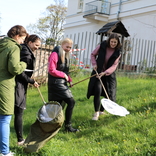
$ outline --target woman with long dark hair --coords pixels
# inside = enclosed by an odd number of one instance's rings
[[[23,134],[23,121],[22,116],[23,118],[23,112],[25,108],[26,110],[26,99],[28,83],[32,84],[36,87],[38,87],[38,83],[32,78],[31,77],[33,73],[35,62],[35,58],[33,52],[39,48],[41,44],[41,39],[36,35],[30,35],[25,39],[25,43],[21,45],[22,47],[22,49],[20,53],[20,59],[27,64],[27,69],[19,75],[16,76],[15,81],[16,79],[15,94],[15,105],[14,116],[15,114],[14,123],[14,127],[16,132],[17,138],[17,144],[19,145],[23,145],[24,141]]]
[[[95,112],[93,117],[92,120],[98,120],[99,116],[104,114],[104,109],[101,104],[101,101],[100,96],[103,96],[107,98],[104,91],[103,90],[102,84],[100,83],[99,78],[101,79],[104,86],[107,92],[110,99],[111,100],[115,102],[116,100],[116,76],[115,71],[118,65],[120,57],[121,57],[120,50],[121,45],[120,43],[119,36],[116,34],[114,33],[109,36],[108,40],[103,41],[100,45],[97,46],[95,50],[91,53],[91,58],[93,69],[91,76],[92,75],[96,74],[96,71],[99,75],[99,77],[92,77],[89,82],[88,87],[88,91],[87,96],[88,100],[93,94],[94,98],[94,108]]]

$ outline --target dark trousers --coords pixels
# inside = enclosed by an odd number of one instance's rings
[[[68,99],[59,100],[55,100],[60,103],[60,104],[64,101],[67,105],[65,112],[65,124],[68,125],[66,124],[71,124],[71,120],[73,109],[75,104],[75,100],[72,98],[66,98]]]
[[[104,109],[102,105],[101,106],[101,101],[100,97],[103,90],[102,86],[99,80],[97,80],[94,86],[94,108],[95,112],[100,111],[104,111]]]
[[[23,112],[24,110],[16,106],[15,105],[14,116],[14,126],[17,137],[18,142],[24,141],[23,140]]]

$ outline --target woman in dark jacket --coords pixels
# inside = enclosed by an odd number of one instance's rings
[[[120,48],[121,46],[119,38],[117,34],[111,34],[107,41],[104,41],[99,45],[97,47],[91,54],[91,59],[93,67],[92,75],[96,74],[96,70],[99,74],[99,77],[92,77],[89,82],[87,96],[88,100],[93,94],[94,98],[94,108],[95,112],[93,117],[92,120],[98,120],[99,115],[105,114],[103,113],[104,109],[101,104],[101,101],[100,96],[103,96],[107,98],[103,89],[102,85],[99,80],[99,78],[101,79],[104,86],[107,92],[110,99],[110,100],[115,101],[116,99],[116,76],[115,71],[119,62],[120,56],[121,58],[120,52]]]
[[[69,51],[71,50],[72,44],[73,43],[71,39],[67,38],[63,39],[60,47],[58,46],[54,48],[52,53],[49,58],[48,77],[48,100],[51,101],[58,101],[61,105],[63,101],[68,104],[65,112],[65,130],[68,132],[77,132],[78,130],[79,129],[74,129],[71,124],[71,119],[73,110],[75,103],[75,101],[72,94],[67,85],[67,81],[72,87],[72,81],[68,73],[69,71]]]
[[[16,133],[17,137],[18,145],[23,145],[24,141],[23,136],[23,120],[22,122],[23,112],[25,108],[26,110],[26,99],[27,89],[28,83],[32,84],[36,87],[38,87],[38,83],[33,79],[31,77],[33,73],[35,61],[35,58],[33,52],[39,48],[41,44],[41,42],[40,38],[36,35],[31,35],[27,37],[25,41],[25,44],[22,44],[22,49],[20,53],[20,60],[26,63],[27,64],[27,68],[24,72],[19,75],[16,76],[15,81],[16,79],[15,94],[15,108],[14,112],[15,116],[14,121],[14,126]]]

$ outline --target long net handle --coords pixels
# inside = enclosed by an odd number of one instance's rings
[[[95,74],[91,76],[84,79],[73,84],[72,85],[72,86],[84,81],[88,79],[97,75],[98,74]]]
[[[97,75],[102,86],[106,95],[107,99],[110,99],[105,88],[101,79],[98,74],[97,70],[95,70],[96,74]]]
[[[38,86],[37,88],[39,93],[44,104],[46,104],[46,103],[40,90]]]

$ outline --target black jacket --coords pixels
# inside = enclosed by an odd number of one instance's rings
[[[114,101],[115,101],[116,97],[116,76],[114,71],[111,75],[107,76],[103,76],[101,79],[106,90],[110,99]],[[97,72],[100,73],[102,72],[103,67],[106,53],[107,43],[106,41],[103,41],[100,45],[99,53],[97,59],[96,58],[97,66]],[[99,79],[95,77],[92,77],[89,82],[88,87],[87,97],[89,100],[90,96],[94,95],[94,88],[95,82]],[[116,49],[108,61],[106,68],[107,69],[113,65],[115,61],[119,56],[120,54],[120,50],[118,49],[117,51]],[[101,95],[102,96],[106,97],[104,90]],[[97,73],[93,70],[91,74],[92,75],[93,75]]]
[[[67,82],[65,78],[61,78],[52,76],[49,72],[48,74],[48,100],[50,101],[54,101],[61,100],[73,97],[73,96],[70,90],[67,85]],[[62,64],[61,57],[59,54],[59,46],[56,46],[53,50],[52,52],[56,52],[58,55],[57,70],[64,72],[67,76],[69,72],[69,67],[67,65],[67,61],[66,59],[64,64],[63,62]]]
[[[15,79],[16,83],[15,90],[15,105],[23,109],[27,108],[26,107],[26,96],[28,83],[34,84],[35,81],[31,77],[33,73],[33,71],[29,72],[25,71],[23,72],[19,75],[17,75]],[[27,69],[32,70],[34,70],[35,64],[35,59],[34,55],[31,50],[26,44],[22,44],[22,49],[20,53],[20,60],[25,62],[27,65]]]

